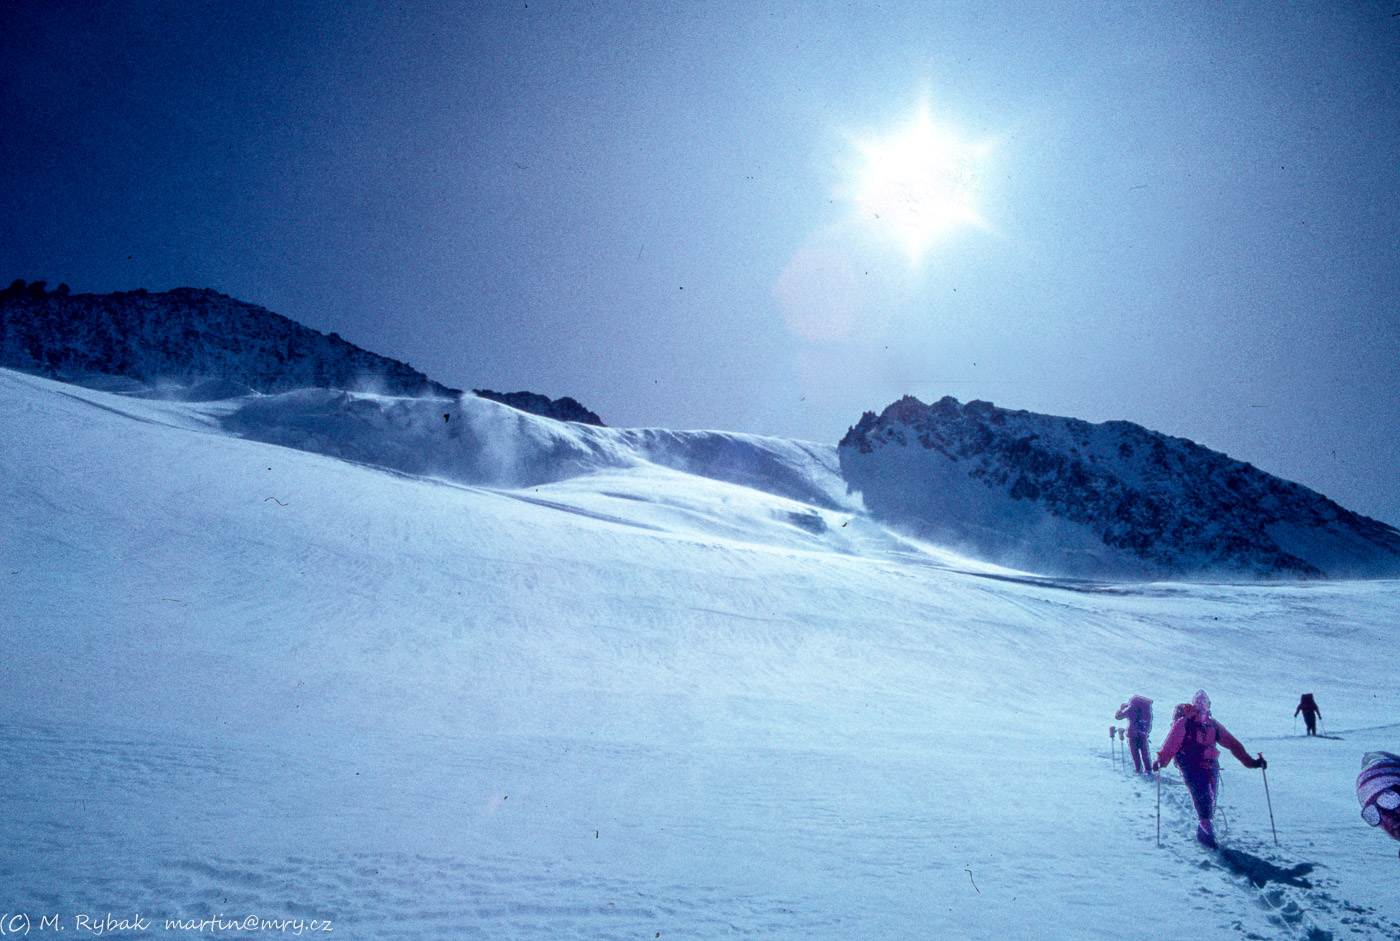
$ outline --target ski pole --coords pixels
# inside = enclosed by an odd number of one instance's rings
[[[1279,845],[1272,808],[1268,784],[1266,767],[1261,767],[1266,795],[1266,801],[1268,805],[1272,831],[1276,846]],[[1262,760],[1262,753],[1258,753],[1258,757]]]
[[[1157,807],[1157,844],[1160,849],[1160,820],[1161,816],[1160,809],[1160,772],[1159,768],[1156,773]]]

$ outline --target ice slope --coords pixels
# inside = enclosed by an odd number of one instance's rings
[[[805,502],[632,459],[511,489],[293,449],[231,434],[227,423],[246,401],[181,402],[101,393],[0,370],[0,616],[8,649],[0,665],[0,916],[58,917],[71,933],[108,914],[152,923],[111,937],[195,937],[234,930],[165,930],[163,919],[329,919],[340,938],[847,938],[1400,937],[1396,845],[1361,822],[1351,787],[1364,750],[1400,747],[1400,708],[1393,629],[1400,589],[1393,581],[1260,585],[1096,584],[1031,578],[964,562],[886,533],[850,508]],[[1182,790],[1168,774],[1162,789],[1162,848],[1155,843],[1155,790],[1113,766],[1105,734],[1119,701],[1141,691],[1166,709],[1201,685],[1248,748],[1265,751],[1280,846],[1274,847],[1259,773],[1226,766],[1222,810],[1243,869],[1210,863],[1191,841]],[[1291,710],[1302,691],[1316,693],[1330,738],[1295,737]],[[670,441],[662,432],[599,441]]]

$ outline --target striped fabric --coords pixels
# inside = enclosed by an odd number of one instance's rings
[[[1380,810],[1394,810],[1400,806],[1400,755],[1382,751],[1367,752],[1363,758],[1363,768],[1357,779],[1357,797],[1362,806],[1361,815],[1369,825],[1376,826],[1381,822]]]

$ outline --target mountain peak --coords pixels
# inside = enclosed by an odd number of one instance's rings
[[[323,334],[259,306],[206,289],[184,287],[154,294],[143,289],[103,295],[45,291],[44,283],[16,282],[0,296],[0,364],[62,378],[75,378],[93,374],[122,376],[146,383],[169,381],[190,383],[212,378],[242,382],[258,392],[279,392],[302,387],[371,388],[399,395],[454,396],[461,393],[435,382],[407,364],[366,351],[334,334]]]
[[[1320,494],[1182,438],[1175,438],[1123,421],[1101,423],[1002,409],[982,400],[963,404],[947,396],[928,406],[907,395],[876,414],[867,412],[842,440],[838,451],[844,476],[875,516],[998,561],[1065,574],[1124,575],[1368,576],[1400,573],[1400,531],[1342,508]]]

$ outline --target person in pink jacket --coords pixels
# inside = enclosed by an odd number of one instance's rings
[[[1212,823],[1219,780],[1218,744],[1225,746],[1246,768],[1266,768],[1267,764],[1261,753],[1255,758],[1251,758],[1242,744],[1222,725],[1210,715],[1210,702],[1204,691],[1198,691],[1192,702],[1186,705],[1183,716],[1174,723],[1152,767],[1156,771],[1173,759],[1183,776],[1199,819],[1196,837],[1203,845],[1214,848],[1216,844]]]
[[[1127,703],[1123,703],[1114,718],[1128,720],[1127,737],[1136,772],[1141,773],[1149,773],[1150,760],[1149,755],[1149,740],[1152,724],[1152,700],[1139,695],[1133,695]]]

